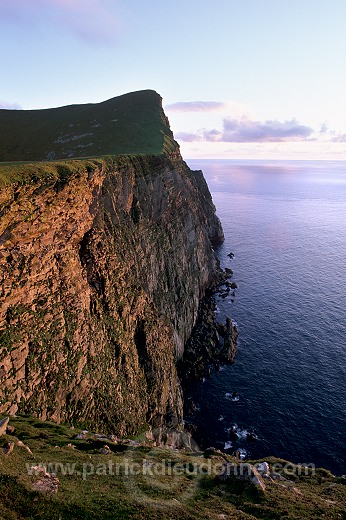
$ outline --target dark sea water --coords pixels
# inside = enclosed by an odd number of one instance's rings
[[[221,321],[229,316],[236,320],[239,330],[238,353],[234,364],[214,373],[210,379],[196,385],[191,394],[199,409],[194,416],[186,418],[197,424],[196,441],[205,447],[211,445],[217,448],[244,449],[249,457],[277,456],[299,463],[313,463],[331,470],[335,474],[346,474],[346,162],[296,161],[281,162],[191,161],[189,167],[203,170],[224,229],[225,242],[217,252],[223,267],[231,267],[234,272],[233,280],[238,283],[235,300],[218,298],[218,311]],[[253,432],[258,440],[252,441],[246,437],[247,432]],[[231,400],[232,391],[239,394],[239,401]],[[226,256],[231,250],[235,255],[233,261]],[[228,430],[232,427],[238,432],[232,436]]]

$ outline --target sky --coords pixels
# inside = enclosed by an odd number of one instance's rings
[[[95,103],[129,92],[152,88],[162,96],[164,108],[184,158],[279,159],[305,159],[346,160],[346,0],[179,0],[172,2],[134,0],[0,0],[1,65],[0,92],[0,108],[37,109],[80,103]]]

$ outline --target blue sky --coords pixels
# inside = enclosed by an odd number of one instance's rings
[[[174,2],[125,0],[0,0],[1,61],[3,72],[0,85],[0,107],[43,108],[77,103],[98,102],[127,92],[150,88],[160,93],[168,116],[185,158],[243,158],[346,159],[346,0],[178,0]]]

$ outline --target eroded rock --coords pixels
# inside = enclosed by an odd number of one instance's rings
[[[0,326],[6,346],[0,353],[0,371],[2,382],[0,393],[0,413],[14,413],[19,410],[34,414],[44,420],[79,422],[122,437],[140,431],[148,422],[154,426],[164,424],[169,416],[172,427],[182,423],[182,391],[176,368],[176,358],[182,356],[185,344],[195,323],[200,299],[221,271],[211,244],[222,240],[223,232],[202,173],[190,171],[177,150],[168,156],[121,157],[90,161],[81,167],[76,163],[57,165],[57,177],[32,177],[31,182],[8,186],[0,191],[0,205],[7,210],[0,223],[0,280]]]
[[[16,445],[12,442],[7,442],[3,447],[2,449],[5,456],[9,456],[13,450],[15,446]]]
[[[229,462],[224,464],[222,469],[218,476],[220,480],[226,481],[234,478],[251,482],[255,486],[265,492],[266,487],[261,475],[256,468],[256,467],[248,463],[244,463],[238,464]]]
[[[59,479],[55,474],[47,472],[45,466],[38,465],[31,468],[39,478],[33,483],[32,488],[33,490],[45,493],[57,493],[59,485]]]
[[[5,434],[8,426],[9,421],[9,417],[6,417],[0,421],[0,436]]]

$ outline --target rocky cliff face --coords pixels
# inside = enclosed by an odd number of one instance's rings
[[[177,152],[168,156],[125,156],[56,165],[57,175],[33,177],[31,182],[10,184],[0,191],[0,381],[0,413],[30,412],[43,419],[66,420],[92,425],[121,435],[139,431],[148,423],[155,425],[180,423],[182,415],[182,396],[175,363],[182,354],[196,319],[200,299],[219,271],[211,243],[222,240],[222,230],[201,172],[190,171]]]

